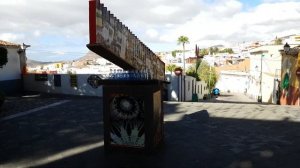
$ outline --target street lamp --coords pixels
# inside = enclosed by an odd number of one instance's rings
[[[175,71],[174,69],[175,74],[178,78],[178,102],[179,100],[180,102],[179,98],[182,96],[179,96],[180,95],[182,94],[179,94],[181,91],[180,86],[179,88],[180,84],[181,79],[180,81],[179,78],[180,76],[181,78],[182,72],[183,70],[181,68],[177,67],[176,69],[175,67]]]
[[[286,43],[283,48],[284,48],[284,51],[286,55],[291,55],[289,56],[297,57],[299,52],[299,46],[297,47],[291,48],[289,44],[287,43]]]
[[[284,46],[284,52],[287,54],[290,50],[290,46],[287,42]]]
[[[209,79],[208,84],[209,94],[209,98],[211,98],[211,86],[210,88],[211,84],[210,85],[211,81],[211,65],[209,65]]]
[[[258,102],[262,103],[262,59],[264,55],[262,54],[261,53],[261,58],[260,63],[261,61],[260,72],[260,85],[258,98]]]
[[[250,53],[251,55],[255,55],[255,57],[258,57],[260,54],[260,72],[259,83],[260,83],[258,96],[257,99],[258,102],[262,102],[262,74],[263,76],[262,69],[263,71],[262,67],[264,54],[268,53],[270,51],[266,50],[258,50],[260,51],[255,51]],[[258,71],[259,66],[257,66],[254,68]]]

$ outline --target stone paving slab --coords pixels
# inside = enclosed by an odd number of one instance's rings
[[[227,99],[222,96],[222,101],[206,102],[164,102],[165,122],[165,145],[156,153],[151,154],[120,152],[105,152],[103,145],[102,103],[100,98],[66,98],[60,97],[59,100],[71,100],[65,104],[45,109],[39,112],[0,123],[0,167],[109,167],[167,167],[240,168],[293,168],[300,167],[300,136],[299,107],[256,104],[252,102],[239,102],[239,97]]]
[[[4,117],[29,110],[50,104],[60,101],[61,98],[58,96],[53,96],[38,94],[23,95],[13,96],[6,97],[5,103],[1,109],[0,110],[0,117]]]

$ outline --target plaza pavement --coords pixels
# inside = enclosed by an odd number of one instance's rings
[[[236,168],[300,168],[300,107],[259,104],[243,95],[231,95],[225,95],[203,102],[164,102],[165,120],[164,124],[165,142],[160,150],[152,154],[116,152],[108,153],[104,151],[103,140],[102,102],[100,98],[90,97],[58,96],[41,95],[25,97],[9,97],[0,115],[0,168],[31,167],[122,167],[126,168],[137,167],[163,167]]]

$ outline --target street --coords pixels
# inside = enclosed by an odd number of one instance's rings
[[[11,105],[13,99],[9,99],[6,106],[12,107],[14,117],[10,117],[9,108],[0,119],[0,168],[17,167],[126,167],[190,167],[217,168],[223,167],[234,168],[243,168],[270,167],[291,168],[300,167],[300,107],[259,104],[243,95],[222,95],[217,98],[204,102],[164,102],[165,122],[165,141],[163,147],[155,153],[151,154],[131,153],[118,152],[108,153],[104,151],[103,140],[102,104],[100,98],[86,97],[46,97],[26,99],[19,99],[18,104],[26,103],[25,113],[21,113],[20,107],[15,111]],[[38,107],[35,103],[44,102],[48,99],[52,105],[39,104],[43,107]],[[27,106],[33,106],[33,110]]]

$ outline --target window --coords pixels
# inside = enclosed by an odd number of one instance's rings
[[[70,77],[70,83],[71,87],[77,87],[77,76],[75,74],[71,74]]]
[[[202,94],[202,84],[201,87],[201,93],[199,94]]]
[[[35,74],[35,81],[48,81],[48,75],[46,74]]]
[[[57,87],[61,87],[61,75],[54,75],[54,86]]]

